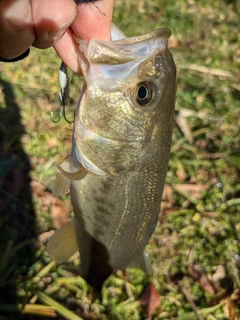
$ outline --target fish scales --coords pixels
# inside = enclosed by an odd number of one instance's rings
[[[100,289],[104,280],[114,271],[124,269],[131,264],[146,269],[146,262],[144,256],[144,249],[157,224],[162,193],[169,159],[174,111],[176,84],[176,70],[171,54],[168,50],[167,42],[171,32],[167,29],[158,29],[146,35],[107,42],[95,39],[88,42],[77,39],[79,46],[79,59],[86,83],[76,112],[74,125],[72,155],[59,169],[55,185],[55,193],[61,192],[70,184],[71,199],[75,216],[74,223],[76,236],[80,254],[79,274],[96,289]],[[61,229],[49,245],[49,252],[54,259],[62,262],[61,255],[66,257],[67,248],[55,249],[56,239],[60,239]],[[123,36],[119,30],[118,38]],[[58,183],[67,185],[59,187]]]
[[[112,270],[123,270],[130,264],[135,257],[141,256],[147,242],[155,228],[157,222],[159,210],[159,201],[162,191],[159,187],[159,175],[155,175],[155,179],[153,181],[154,173],[158,169],[154,166],[146,171],[140,172],[130,175],[103,180],[96,176],[87,175],[85,179],[78,181],[72,182],[72,203],[74,208],[74,212],[77,212],[76,219],[76,223],[78,242],[86,244],[86,239],[89,239],[87,252],[88,258],[81,259],[81,269],[86,270],[86,274],[82,273],[83,277],[87,279],[89,283],[95,287],[99,287],[97,283],[92,282],[92,277],[91,270],[95,270],[95,268],[106,268],[106,265],[110,263]],[[102,257],[100,265],[97,263],[102,252],[92,254],[94,251],[94,242],[91,241],[93,236],[104,246],[104,252],[108,252],[107,261]],[[86,191],[86,196],[78,197],[76,193],[79,189]],[[98,280],[101,284],[105,279],[98,276]],[[153,177],[149,178],[149,173],[153,173]],[[85,253],[80,251],[80,256]],[[162,179],[166,178],[163,175]]]

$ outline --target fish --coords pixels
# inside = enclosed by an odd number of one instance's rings
[[[171,53],[168,48],[168,40],[171,34],[169,28],[160,28],[147,34],[133,37],[127,37],[113,24],[111,41],[105,41],[93,38],[89,42],[76,38],[79,50],[78,56],[85,83],[76,110],[73,131],[71,156],[59,166],[53,191],[54,197],[62,194],[69,188],[75,218],[56,231],[46,247],[53,260],[59,263],[66,261],[78,250],[80,254],[78,273],[93,288],[100,290],[105,280],[116,270],[123,270],[130,266],[139,267],[147,272],[150,265],[145,252],[145,248],[157,225],[163,189],[168,166],[171,144],[176,92],[176,67]]]

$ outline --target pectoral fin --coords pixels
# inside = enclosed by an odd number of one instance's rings
[[[142,269],[147,275],[151,275],[152,273],[152,269],[150,261],[149,256],[146,252],[141,252],[141,253],[137,255],[129,266],[132,267],[136,267]]]
[[[87,173],[87,171],[79,162],[79,166],[76,171],[72,172],[72,161],[71,157],[68,157],[61,165],[57,165],[58,170],[54,184],[52,192],[53,196],[56,197],[64,193],[69,189],[71,180],[80,180],[84,178]]]
[[[52,189],[52,193],[54,197],[56,197],[65,193],[70,187],[70,180],[68,179],[58,170],[56,174],[56,176],[54,184]],[[69,156],[61,165],[63,169],[70,171],[71,169],[71,159]]]
[[[78,251],[78,247],[76,235],[75,231],[74,222],[75,221],[71,220],[58,229],[50,239],[47,245],[46,249],[50,256],[52,260],[56,261],[56,263],[61,263],[68,260],[70,257]]]
[[[62,173],[62,175],[66,177],[67,179],[72,180],[80,180],[84,178],[87,173],[87,171],[83,166],[79,167],[77,171],[71,172],[66,171],[62,166],[58,165],[57,166],[58,170]]]

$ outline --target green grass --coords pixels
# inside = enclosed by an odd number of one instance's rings
[[[145,287],[152,281],[160,297],[161,302],[152,315],[152,319],[180,319],[234,320],[240,318],[240,224],[239,220],[240,200],[240,49],[239,2],[234,0],[218,1],[209,0],[169,1],[162,0],[133,1],[115,1],[114,22],[129,36],[148,32],[159,27],[170,27],[172,34],[171,49],[178,69],[178,86],[176,106],[177,114],[186,108],[192,112],[185,119],[191,132],[190,137],[176,124],[174,128],[172,149],[159,223],[147,247],[153,267],[153,278],[149,280],[141,270],[128,268],[125,272],[117,272],[106,281],[100,298],[92,302],[88,287],[84,280],[73,275],[51,261],[43,245],[39,245],[34,239],[43,233],[53,229],[56,225],[56,208],[60,208],[60,217],[63,212],[72,217],[71,207],[68,194],[61,199],[65,202],[54,206],[48,201],[55,173],[55,165],[61,162],[70,152],[72,126],[61,120],[58,124],[51,123],[50,114],[52,107],[55,112],[59,109],[57,72],[60,61],[53,49],[43,51],[32,49],[30,57],[17,63],[0,65],[0,280],[0,320],[71,319],[145,319],[146,315],[140,305],[139,299]],[[71,75],[71,100],[73,107],[80,96],[81,80],[77,75]],[[30,178],[37,182],[33,194],[29,187]],[[73,111],[68,109],[68,118],[72,117]],[[41,192],[41,184],[47,188]],[[72,262],[77,265],[77,259]]]

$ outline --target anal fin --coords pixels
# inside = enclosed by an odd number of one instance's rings
[[[46,249],[50,256],[52,260],[53,260],[57,263],[61,263],[66,261],[74,254],[78,251],[78,245],[75,231],[74,222],[75,221],[71,220],[58,229],[50,239],[47,245]]]

